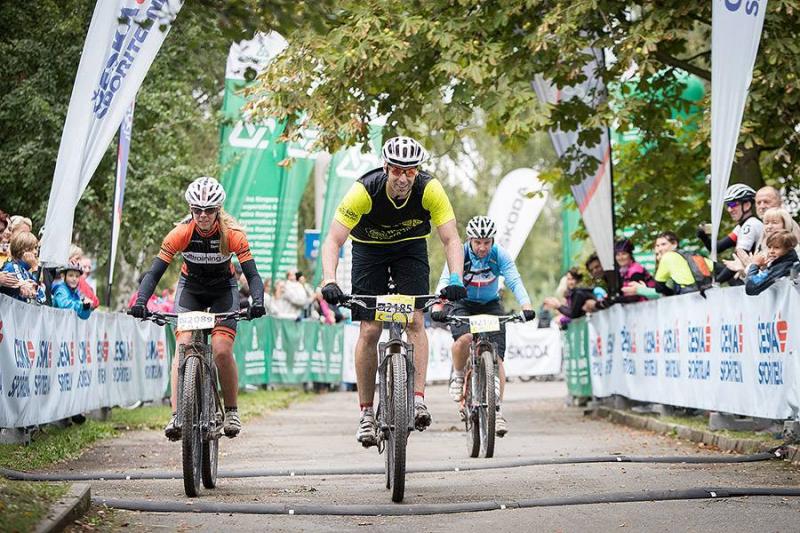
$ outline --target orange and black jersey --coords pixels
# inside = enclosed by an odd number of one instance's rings
[[[263,305],[263,283],[259,275],[245,233],[238,229],[228,229],[225,233],[228,251],[225,255],[221,251],[221,235],[218,221],[208,232],[201,231],[192,218],[188,218],[176,226],[163,240],[160,251],[149,270],[140,282],[137,305],[145,305],[168,266],[177,254],[181,254],[184,259],[181,272],[186,288],[215,296],[226,297],[231,287],[237,287],[235,270],[231,262],[232,255],[236,254],[250,288],[253,306]]]
[[[197,282],[207,285],[230,285],[230,281],[235,275],[235,270],[231,262],[232,256],[235,252],[240,264],[253,259],[246,236],[240,229],[229,229],[226,233],[229,253],[221,254],[221,241],[218,221],[208,232],[203,232],[192,218],[177,225],[163,240],[158,257],[167,263],[171,262],[176,254],[180,253],[184,257],[181,273],[190,282]]]

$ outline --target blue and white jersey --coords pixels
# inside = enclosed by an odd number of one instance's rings
[[[499,299],[499,279],[501,275],[504,279],[505,285],[512,291],[519,305],[531,304],[530,298],[522,282],[519,272],[509,254],[495,243],[485,258],[478,258],[472,251],[468,241],[464,245],[464,285],[467,290],[467,301],[486,303]],[[446,262],[436,290],[437,294],[441,289],[449,284],[449,271]]]

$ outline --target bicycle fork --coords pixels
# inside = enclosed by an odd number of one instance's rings
[[[382,438],[387,439],[390,428],[386,421],[388,418],[385,411],[388,407],[388,394],[387,367],[391,362],[393,356],[403,355],[405,360],[407,395],[407,418],[409,435],[415,429],[414,410],[414,390],[415,380],[414,349],[412,344],[403,341],[399,329],[395,324],[390,324],[390,337],[388,341],[379,343],[378,349],[379,359],[379,390],[380,398],[379,411],[380,415],[379,430]]]

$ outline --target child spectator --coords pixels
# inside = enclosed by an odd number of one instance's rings
[[[78,287],[82,272],[81,264],[76,263],[72,263],[60,269],[64,280],[53,285],[53,305],[57,308],[74,310],[81,319],[88,319],[92,310],[92,303],[90,299],[82,295]]]
[[[749,266],[753,261],[754,256],[760,253],[765,255],[768,253],[767,240],[774,233],[781,230],[789,230],[793,232],[793,221],[790,214],[784,208],[767,208],[763,213],[763,225],[764,229],[761,237],[756,246],[754,254],[750,254],[742,250],[737,249],[735,257],[732,261],[724,261],[726,267],[737,272],[737,277],[744,279]]]
[[[22,232],[17,234],[11,239],[10,250],[11,260],[5,263],[2,270],[15,276],[19,283],[17,287],[4,287],[0,288],[3,293],[25,302],[41,304],[45,302],[44,290],[40,288],[37,277],[34,273],[38,267],[38,240],[31,232]]]
[[[767,241],[768,252],[755,255],[752,263],[748,268],[745,290],[748,295],[757,295],[764,291],[778,279],[789,275],[792,268],[797,266],[799,262],[797,253],[794,249],[799,242],[790,230],[779,230],[771,235]]]

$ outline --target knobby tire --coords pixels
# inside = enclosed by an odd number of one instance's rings
[[[480,386],[482,398],[481,405],[479,410],[480,426],[481,455],[487,458],[493,457],[495,444],[496,411],[497,401],[495,386],[495,368],[493,354],[488,351],[483,351],[479,360],[480,368]]]
[[[211,400],[208,408],[210,413],[209,419],[213,421],[213,429],[214,433],[213,438],[203,441],[202,452],[202,478],[203,486],[208,489],[212,489],[216,486],[218,467],[219,440],[218,433],[220,422],[217,418],[217,413],[220,406],[217,405],[218,395],[214,392],[217,387],[217,374],[216,367],[212,365],[212,372],[210,378],[205,385],[208,396]]]
[[[201,362],[199,358],[188,354],[185,360],[182,395],[182,461],[184,486],[186,495],[193,498],[199,494],[202,473],[201,462],[203,445],[200,425],[202,398],[201,384],[202,380],[201,371]]]
[[[406,461],[406,449],[408,437],[408,391],[406,363],[404,356],[400,353],[391,355],[391,380],[386,384],[392,386],[388,392],[389,400],[389,407],[388,411],[390,430],[390,438],[388,443],[387,464],[392,492],[392,501],[401,502],[404,497]]]
[[[478,378],[478,374],[477,369],[473,368],[468,372],[464,403],[467,451],[470,457],[475,458],[479,457],[481,445],[480,434],[475,398],[479,398],[477,382]]]

